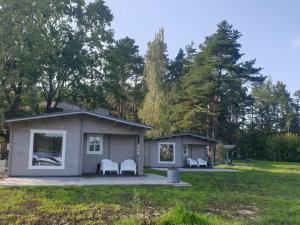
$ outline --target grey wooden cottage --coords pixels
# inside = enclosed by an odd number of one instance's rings
[[[78,176],[87,173],[95,173],[97,165],[104,158],[120,163],[126,159],[133,159],[137,164],[139,176],[143,174],[144,160],[144,131],[151,128],[151,126],[125,120],[104,114],[80,109],[76,111],[61,112],[45,114],[20,118],[9,119],[5,121],[10,129],[10,148],[8,166],[9,176]]]
[[[147,167],[185,167],[186,165],[187,158],[197,159],[200,158],[208,161],[210,167],[213,167],[215,160],[215,149],[218,142],[217,140],[212,139],[191,133],[178,133],[176,134],[170,135],[151,138],[145,140],[145,160],[144,165]]]

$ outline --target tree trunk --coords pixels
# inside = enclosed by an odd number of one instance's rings
[[[12,89],[14,92],[15,97],[13,98],[12,103],[9,108],[9,109],[6,113],[6,117],[11,117],[16,115],[20,108],[22,96],[22,84],[18,84],[18,86],[13,85],[12,88]]]
[[[45,108],[46,113],[51,113],[52,111],[51,104],[52,106],[52,98],[51,97],[47,97],[46,102],[46,110]]]

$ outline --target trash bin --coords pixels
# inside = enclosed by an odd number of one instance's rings
[[[168,168],[167,173],[167,179],[168,183],[179,183],[180,181],[180,172],[178,168]]]

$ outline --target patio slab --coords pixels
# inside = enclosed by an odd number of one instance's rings
[[[215,168],[179,168],[179,171],[184,172],[241,172],[243,171],[233,169],[229,169]],[[150,168],[153,169],[162,171],[166,171],[168,169],[166,168]]]
[[[184,182],[180,181],[180,183],[168,183],[166,177],[154,174],[145,174],[144,176],[140,176],[124,177],[120,176],[106,177],[105,176],[99,177],[98,176],[92,177],[10,177],[0,180],[0,186],[63,186],[74,185],[78,186],[91,185],[128,185],[132,186],[137,185],[162,185],[175,186],[180,187],[191,186],[191,184]]]

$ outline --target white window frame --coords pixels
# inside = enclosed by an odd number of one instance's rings
[[[188,156],[189,154],[189,146],[187,145],[183,145],[183,156]],[[184,152],[185,148],[184,150],[185,146],[187,151],[186,152],[185,154]]]
[[[30,129],[30,139],[29,156],[29,160],[28,169],[65,169],[65,160],[66,142],[66,137],[67,131],[65,130],[55,130],[37,129]],[[34,134],[36,134],[37,133],[55,133],[62,134],[62,159],[61,166],[46,166],[32,165],[33,150],[34,140]]]
[[[174,164],[175,163],[176,153],[176,144],[171,142],[159,142],[158,145],[158,163]],[[160,158],[160,146],[164,144],[171,145],[173,145],[173,161],[161,161]]]
[[[103,154],[103,134],[88,134],[87,137],[86,146],[87,144],[87,152],[85,153],[90,154],[95,154],[100,155],[98,154]],[[89,138],[92,137],[100,137],[100,151],[98,152],[94,151],[90,151]]]

